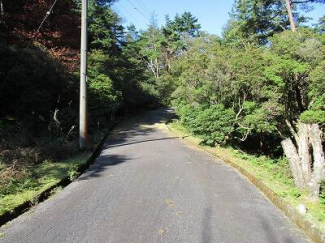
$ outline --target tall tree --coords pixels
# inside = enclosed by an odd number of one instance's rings
[[[288,16],[290,23],[291,29],[292,31],[296,31],[296,21],[293,12],[293,8],[295,8],[299,7],[303,9],[307,12],[312,10],[315,7],[311,5],[317,3],[325,3],[325,0],[298,0],[294,1],[290,0],[285,0]]]
[[[152,16],[151,22],[147,30],[143,32],[138,43],[139,43],[141,51],[141,55],[143,55],[144,59],[146,62],[150,71],[151,71],[155,78],[159,78],[161,73],[161,69],[163,68],[162,55],[162,50],[164,41],[165,43],[165,38],[162,33],[158,26],[157,21],[155,16]]]
[[[172,21],[167,14],[166,19],[166,23],[162,30],[166,40],[164,44],[164,48],[163,53],[167,71],[171,68],[171,63],[173,58],[178,55],[183,51],[187,50],[187,46],[189,38],[199,37],[201,25],[198,23],[198,19],[189,12],[184,12],[181,16],[177,14]]]
[[[237,43],[242,41],[247,42],[253,42],[259,44],[265,44],[268,38],[275,33],[280,32],[288,28],[289,23],[284,10],[283,5],[283,0],[236,0],[233,7],[232,11],[230,14],[230,19],[224,30],[223,34],[225,38],[229,41]]]
[[[299,13],[299,8],[303,8],[307,11],[312,5],[312,3],[323,3],[325,0],[305,1],[275,0],[236,0],[234,4],[232,12],[230,14],[230,18],[224,30],[223,35],[229,42],[241,44],[239,43],[249,43],[265,44],[268,42],[268,38],[275,34],[289,29],[298,26],[306,22],[306,18]]]
[[[317,200],[319,195],[321,182],[325,177],[325,159],[322,142],[322,132],[318,122],[323,122],[317,119],[313,121],[313,119],[307,118],[306,114],[316,117],[320,114],[325,115],[324,111],[318,111],[316,116],[314,111],[310,110],[313,104],[308,100],[312,97],[308,97],[307,88],[309,86],[313,86],[307,83],[314,80],[305,80],[298,71],[291,78],[291,85],[293,85],[290,90],[294,92],[296,97],[298,112],[302,115],[302,119],[308,122],[308,124],[303,122],[299,116],[296,120],[291,119],[295,116],[291,115],[286,119],[286,123],[295,141],[295,145],[291,138],[287,138],[281,142],[284,151],[290,163],[291,170],[295,180],[296,185],[300,188],[309,188],[312,199]],[[307,59],[310,53],[306,54],[303,48],[309,48],[306,52],[314,51],[321,46],[317,40],[310,38],[308,44],[304,39],[305,45],[301,48],[301,52],[300,56],[302,60]],[[292,32],[296,32],[296,29],[290,1],[286,0],[286,4]],[[324,54],[321,49],[313,57],[319,56],[321,57],[320,62],[324,59]],[[300,67],[301,71],[303,70],[303,76],[307,77],[305,67]],[[316,100],[324,100],[321,95],[320,97],[313,97],[313,103]],[[324,2],[322,1],[303,1],[303,3],[312,2]],[[310,64],[314,63],[319,64],[314,60],[309,60]],[[290,43],[298,47],[299,43]],[[323,91],[325,87],[318,87]],[[295,121],[296,126],[293,125],[293,121]],[[291,40],[295,40],[293,37]],[[315,70],[319,70],[317,67]]]
[[[286,2],[286,6],[287,10],[290,23],[291,29],[292,31],[296,31],[296,27],[293,16],[291,4],[290,0],[285,0]]]
[[[316,26],[316,30],[320,33],[325,33],[325,14],[324,16],[320,18]]]

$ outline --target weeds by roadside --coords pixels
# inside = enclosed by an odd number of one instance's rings
[[[57,183],[64,178],[68,176],[72,179],[77,175],[77,169],[80,165],[84,164],[89,156],[89,152],[85,152],[85,153],[77,155],[69,159],[58,162],[47,160],[40,164],[29,168],[24,171],[24,176],[20,178],[14,177],[10,177],[5,187],[0,187],[0,215],[15,208],[17,206],[27,201],[31,201],[35,204],[37,204],[37,196],[43,191],[51,187]]]

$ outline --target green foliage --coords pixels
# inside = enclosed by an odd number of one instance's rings
[[[271,135],[276,129],[276,124],[270,111],[267,106],[268,105],[267,103],[262,106],[263,107],[259,107],[255,104],[253,107],[253,102],[249,102],[250,104],[250,105],[247,109],[247,104],[248,102],[244,102],[243,109],[245,113],[243,117],[240,122],[243,126],[248,127],[255,133],[264,134],[270,133]],[[243,128],[239,127],[237,129],[242,130],[241,133],[244,133]]]
[[[324,16],[320,18],[317,25],[316,26],[316,30],[319,32],[324,34],[325,32],[325,14]]]
[[[324,92],[323,71],[323,63],[325,58],[323,45],[320,40],[320,36],[309,30],[301,30],[297,32],[286,31],[271,38],[271,46],[265,55],[268,65],[265,71],[265,75],[268,80],[272,82],[270,84],[275,92],[277,99],[272,100],[284,108],[284,116],[288,119],[298,119],[301,113],[305,113],[302,117],[306,122],[309,115],[321,116],[323,107],[316,105],[322,102],[320,96]],[[315,117],[314,121],[319,119]],[[314,111],[307,111],[310,109]],[[308,120],[313,121],[313,119]]]
[[[303,112],[300,116],[300,120],[305,123],[318,123],[325,124],[325,111],[323,110],[315,110],[317,111],[311,110],[310,110]]]
[[[323,204],[325,204],[325,180],[322,180],[321,185],[320,199]]]
[[[286,15],[286,11],[283,5],[283,1],[278,0],[272,1],[266,1],[260,0],[256,1],[238,0],[234,4],[233,9],[230,15],[230,19],[224,30],[223,36],[232,44],[242,45],[249,42],[251,43],[264,44],[267,42],[267,38],[278,32],[283,31],[283,28],[288,28],[289,23]]]
[[[120,18],[107,4],[98,5],[93,3],[90,8],[90,22],[89,26],[90,32],[90,47],[91,51],[89,56],[88,69],[89,93],[89,106],[90,120],[92,121],[93,127],[104,126],[112,120],[118,112],[131,112],[142,107],[149,106],[149,103],[154,103],[154,97],[143,83],[148,79],[145,73],[147,67],[140,61],[142,57],[139,53],[144,54],[140,52],[145,48],[140,49],[138,43],[138,35],[134,27],[130,27],[127,34],[124,32],[124,28],[119,24]]]
[[[188,128],[192,133],[198,135],[203,139],[203,143],[212,146],[216,144],[224,144],[227,140],[230,135],[234,130],[233,124],[235,119],[235,112],[231,109],[227,109],[222,105],[214,105],[205,109],[204,107],[197,107],[185,106],[180,110],[181,120]]]
[[[176,87],[173,77],[171,76],[172,68],[178,57],[189,48],[190,43],[192,39],[199,36],[199,31],[201,27],[197,19],[189,12],[185,12],[181,15],[176,15],[172,20],[166,15],[166,25],[161,28],[158,27],[157,22],[154,15],[148,28],[139,35],[134,35],[138,37],[138,38],[135,42],[138,52],[134,53],[135,56],[140,58],[153,78],[149,78],[145,85],[148,89],[150,85],[151,94],[153,94],[165,105],[170,104],[170,96]]]
[[[227,24],[224,28],[223,34],[226,43],[232,46],[244,47],[248,44],[264,45],[268,43],[270,37],[277,33],[280,33],[290,29],[290,24],[285,1],[279,0],[265,1],[267,0],[236,0],[233,6],[232,12],[230,14],[230,18]],[[317,1],[291,1],[291,4],[296,25],[301,26],[308,21],[308,18],[304,17],[299,10],[301,9],[307,12],[313,7],[310,3],[314,3]]]
[[[76,164],[72,165],[71,165],[68,171],[68,176],[70,180],[71,181],[75,181],[73,180],[77,179],[80,174],[78,171],[78,169],[80,165]]]
[[[176,15],[174,19],[175,20],[170,20],[168,14],[166,17],[166,25],[164,28],[164,33],[167,37],[171,35],[178,40],[182,34],[187,33],[190,37],[195,37],[199,36],[199,30],[202,26],[198,23],[198,19],[193,16],[190,12],[184,12],[180,17],[177,13]]]
[[[200,128],[198,118],[201,113],[217,105],[221,105],[235,113],[235,118],[232,123],[232,129],[229,133],[227,142],[251,151],[256,151],[279,156],[282,152],[280,144],[283,135],[288,133],[285,123],[286,119],[293,122],[299,119],[304,122],[315,122],[324,127],[324,114],[325,110],[324,103],[324,59],[324,47],[321,41],[321,36],[313,31],[306,29],[302,29],[296,32],[285,31],[272,37],[268,47],[257,47],[253,45],[248,45],[244,48],[234,50],[219,42],[217,38],[209,37],[191,40],[189,50],[180,57],[175,63],[167,76],[169,80],[174,78],[175,90],[172,95],[172,102],[178,114],[182,117],[181,121],[191,129]],[[208,130],[203,129],[196,132],[201,136],[206,133],[205,141],[211,144],[224,142],[220,135],[216,135],[217,139],[208,137],[213,133],[212,127],[217,131],[221,128],[204,116],[201,121]],[[182,107],[192,107],[190,112],[182,112]]]
[[[61,180],[68,176],[72,179],[76,178],[77,174],[76,169],[85,164],[88,154],[82,154],[61,162],[46,161],[39,165],[34,165],[20,172],[19,176],[13,177],[3,176],[11,173],[19,173],[11,168],[4,171],[0,171],[1,175],[0,180],[1,185],[0,190],[0,215],[13,209],[26,201],[35,201],[40,193],[59,182]]]
[[[90,45],[92,49],[97,49],[108,50],[112,51],[117,49],[117,45],[120,39],[123,35],[123,27],[119,23],[121,18],[108,6],[110,5],[104,4],[98,5],[95,1],[91,1],[89,9],[89,35]]]

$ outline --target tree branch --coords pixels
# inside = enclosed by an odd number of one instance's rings
[[[294,137],[297,143],[299,139],[299,136],[298,136],[290,122],[286,119],[285,121],[287,126],[288,126],[289,129],[291,133]]]

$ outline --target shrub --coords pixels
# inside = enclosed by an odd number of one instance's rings
[[[231,109],[227,109],[222,105],[214,105],[207,107],[201,107],[203,106],[197,108],[189,106],[186,106],[180,110],[182,123],[189,128],[192,133],[198,135],[203,139],[203,143],[212,146],[216,144],[225,144],[231,135],[234,130],[235,112]]]
[[[325,180],[322,180],[321,184],[320,193],[320,197],[321,203],[325,204]]]

